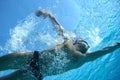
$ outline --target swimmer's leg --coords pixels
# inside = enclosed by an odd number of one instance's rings
[[[0,57],[0,72],[1,70],[14,69],[22,69],[20,68],[24,67],[24,65],[26,65],[29,59],[30,60],[31,59],[33,52],[21,52],[17,53],[13,53],[6,55]]]
[[[30,76],[30,72],[29,74],[26,70],[18,70],[8,75],[1,77],[0,76],[0,80],[35,80],[35,77],[31,75]]]

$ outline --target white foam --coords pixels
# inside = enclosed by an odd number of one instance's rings
[[[32,16],[28,16],[25,20],[25,21],[20,23],[15,26],[15,28],[10,30],[10,39],[6,42],[5,47],[5,49],[7,52],[18,51],[26,50],[26,45],[25,47],[24,42],[26,38],[30,33],[32,30],[35,30],[33,29],[36,23],[35,22],[35,18]]]
[[[47,32],[45,28],[47,27],[46,26],[46,24],[44,29],[43,27],[43,30],[42,30],[37,31],[36,28],[37,30],[36,26],[41,23],[41,20],[44,21],[43,19],[37,21],[36,17],[32,14],[31,14],[22,21],[17,24],[13,29],[10,29],[10,40],[9,38],[5,44],[5,46],[1,46],[0,49],[1,53],[0,56],[3,55],[13,52],[25,51],[34,50],[41,50],[41,46],[43,50],[43,46],[53,47],[57,44],[59,43],[59,44],[63,42],[63,39],[61,37],[57,37],[57,38],[52,36],[49,32],[45,34],[43,32]],[[40,32],[38,31],[42,31]]]
[[[94,47],[98,45],[101,41],[102,39],[99,35],[100,29],[96,27],[97,28],[93,28],[92,31],[88,31],[90,30],[86,31],[88,32],[88,37],[91,41],[92,42],[91,46]]]

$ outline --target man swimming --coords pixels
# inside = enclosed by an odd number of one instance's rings
[[[77,68],[81,66],[87,62],[92,61],[93,61],[98,58],[103,56],[116,50],[120,48],[120,43],[116,43],[115,45],[106,47],[100,50],[93,52],[90,53],[86,51],[89,49],[89,46],[87,42],[81,39],[77,39],[73,44],[72,41],[68,36],[67,37],[64,29],[62,26],[54,16],[49,12],[45,10],[41,10],[36,12],[36,16],[38,17],[42,16],[44,18],[49,17],[54,25],[56,31],[58,35],[63,37],[64,41],[62,44],[59,44],[54,48],[48,50],[40,51],[23,52],[13,53],[6,55],[0,57],[0,65],[3,65],[1,66],[0,67],[0,72],[1,70],[14,69],[19,69],[7,76],[1,77],[0,79],[4,80],[9,79],[15,79],[28,76],[31,72],[38,80],[42,80],[42,76],[43,77],[51,75],[54,75],[63,73],[69,70]],[[31,78],[32,80],[34,79],[32,78]],[[65,64],[62,64],[63,63]]]

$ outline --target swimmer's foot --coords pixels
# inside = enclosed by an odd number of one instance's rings
[[[39,52],[38,51],[34,51],[33,57],[32,58],[29,64],[29,66],[28,71],[29,69],[38,80],[42,80],[42,75],[39,68]]]

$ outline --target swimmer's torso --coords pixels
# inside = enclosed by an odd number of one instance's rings
[[[67,65],[70,61],[68,53],[64,52],[65,51],[59,50],[54,49],[50,51],[45,51],[40,53],[39,59],[40,61],[39,60],[40,64],[40,69],[44,76],[53,75],[62,73],[66,71],[65,69],[67,68]]]
[[[61,47],[58,46],[58,48],[47,50],[40,53],[40,58],[39,56],[40,60],[40,69],[44,76],[53,75],[59,74],[67,71],[74,68],[78,68],[75,66],[77,66],[81,65],[81,61],[80,61],[82,58],[80,60],[77,58],[73,57],[72,52],[72,50],[70,50],[69,45],[72,45],[70,44],[68,45],[64,45]],[[69,44],[69,41],[68,42]]]

